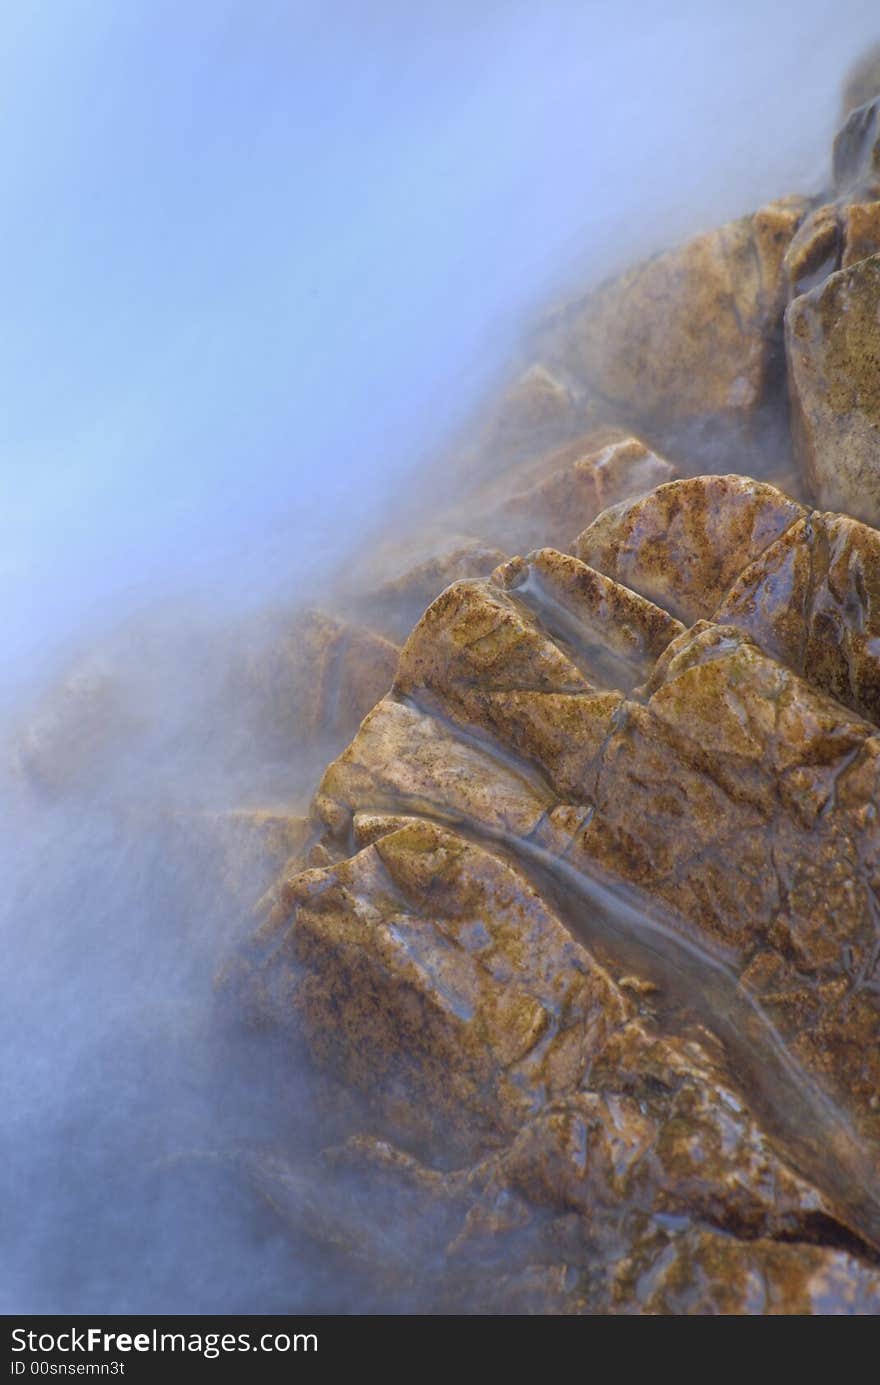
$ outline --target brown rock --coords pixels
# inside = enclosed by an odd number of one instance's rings
[[[829,274],[837,271],[841,266],[844,235],[842,208],[837,202],[821,206],[807,215],[790,241],[783,259],[783,272],[786,282],[786,292],[789,299],[808,291],[825,280]]]
[[[873,975],[877,953],[874,889],[878,747],[868,724],[843,717],[839,707],[753,647],[729,627],[703,625],[673,643],[660,661],[647,704],[629,703],[604,753],[591,817],[577,829],[580,844],[567,850],[569,865],[589,873],[591,861],[664,899],[678,917],[689,919],[703,942],[717,949],[715,1015],[734,1005],[727,1042],[760,1044],[766,1070],[775,1061],[773,1033],[835,1099],[876,1150],[880,1015]],[[851,1184],[876,1185],[876,1157],[855,1139]],[[759,1006],[754,1015],[738,1012],[725,976],[734,973]],[[864,1216],[876,1225],[875,1193],[869,1193]],[[836,1128],[845,1147],[849,1139],[844,1122]],[[797,1148],[801,1136],[789,1129],[790,1147]],[[746,1071],[750,1054],[742,1049],[737,1056]],[[818,1098],[811,1119],[818,1123],[822,1102]],[[707,998],[711,990],[708,972],[701,983]],[[787,1094],[797,1110],[796,1091]],[[812,1158],[806,1146],[797,1157]]]
[[[773,376],[785,294],[782,258],[805,210],[805,203],[795,200],[773,204],[663,254],[607,284],[565,310],[548,326],[547,358],[650,437],[667,437],[683,424],[694,426],[712,418],[717,428],[747,429],[765,399]]]
[[[468,501],[479,531],[500,543],[509,552],[527,552],[536,546],[568,549],[579,532],[609,505],[640,495],[677,474],[674,465],[633,437],[605,437],[596,429],[513,471],[509,470],[485,498],[479,492]]]
[[[806,215],[789,243],[783,259],[783,272],[790,298],[801,296],[819,286],[832,274],[880,251],[880,146],[880,101],[873,100],[850,113],[835,140],[833,160],[833,178],[837,198],[815,208]]]
[[[877,613],[880,585],[880,533],[846,516],[809,512],[768,486],[740,477],[706,477],[687,480],[658,488],[638,502],[608,510],[582,535],[577,548],[584,559],[691,621],[710,617],[717,623],[736,626],[767,653],[852,710],[880,724],[880,618]]]
[[[750,1156],[741,1143],[751,1123],[729,1091],[717,1102],[693,1058],[678,1054],[667,1071],[649,1056],[639,1108],[629,1096],[583,1094],[551,1105],[524,1126],[509,1146],[466,1169],[442,1172],[383,1141],[361,1135],[323,1153],[317,1162],[292,1166],[275,1155],[247,1155],[244,1162],[253,1182],[288,1228],[341,1250],[367,1273],[382,1297],[415,1312],[867,1312],[878,1304],[878,1270],[842,1250],[761,1236],[761,1225],[787,1236],[812,1235],[822,1226],[822,1211],[809,1189],[799,1185],[758,1137]],[[671,1144],[691,1164],[704,1221],[685,1212],[641,1211],[660,1190],[663,1205],[675,1206],[686,1191],[663,1151]],[[730,1203],[755,1220],[727,1221],[721,1235],[715,1219]],[[691,1127],[693,1100],[709,1097],[696,1126]],[[420,1263],[418,1295],[412,1299],[412,1256]],[[662,1197],[664,1184],[675,1190],[668,1205]],[[650,1143],[659,1134],[659,1154]]]
[[[260,976],[256,994],[271,993],[274,1011],[289,1023],[295,1011],[317,1058],[363,1090],[398,1128],[434,1147],[468,1152],[511,1134],[546,1096],[571,1089],[583,1075],[591,1054],[627,1012],[607,977],[574,943],[521,873],[482,849],[429,821],[400,826],[331,871],[309,872],[290,883],[285,896],[290,913],[265,980]]]
[[[442,1235],[453,1267],[493,1251],[508,1272],[518,1255],[558,1254],[558,1219],[575,1218],[580,1228],[566,1249],[580,1260],[579,1273],[567,1278],[570,1312],[608,1308],[610,1287],[596,1279],[671,1222],[678,1238],[697,1222],[723,1228],[730,1236],[814,1237],[835,1223],[832,1204],[786,1167],[699,1037],[664,1038],[619,985],[563,927],[516,867],[434,823],[420,821],[395,828],[333,871],[308,872],[288,887],[289,915],[260,939],[267,958],[251,978],[251,997],[286,1025],[297,1017],[317,1058],[363,1090],[387,1124],[433,1154],[483,1156],[469,1169],[443,1175],[391,1150],[359,1141],[349,1150],[356,1168],[379,1165],[402,1227],[347,1210],[339,1232],[318,1227],[315,1234],[357,1240],[359,1254],[384,1262],[405,1235],[409,1247]],[[283,1174],[270,1177],[270,1195],[286,1220],[315,1217],[314,1198],[303,1201],[299,1182]],[[621,1206],[631,1220],[621,1233]],[[369,1202],[383,1201],[370,1183]],[[579,1274],[590,1275],[588,1295]],[[319,1219],[331,1214],[323,1199]],[[419,1195],[415,1211],[407,1189]]]
[[[770,484],[733,474],[675,479],[672,464],[617,426],[696,449],[708,423],[749,450],[779,403],[783,304],[798,467],[811,497],[863,516],[880,515],[873,369],[880,302],[879,102],[852,116],[835,145],[835,202],[783,201],[651,261],[562,313],[542,340],[542,360],[514,388],[484,437],[466,506],[472,539],[454,539],[376,583],[362,604],[372,624],[405,639],[391,684],[323,778],[313,804],[307,859],[290,862],[265,902],[262,929],[241,955],[234,980],[254,1015],[303,1039],[317,1067],[359,1097],[365,1132],[326,1157],[352,1174],[342,1207],[317,1212],[307,1179],[262,1165],[264,1193],[289,1223],[339,1245],[390,1286],[403,1282],[402,1228],[421,1246],[432,1311],[665,1312],[865,1312],[880,1309],[880,927],[878,923],[880,740],[866,716],[880,721],[879,536],[848,514],[817,514]],[[384,1213],[378,1232],[366,1208],[377,1197]],[[535,548],[528,556],[488,566],[505,552]],[[599,416],[617,431],[584,431]]]
[[[569,388],[541,363],[534,363],[525,370],[504,393],[487,428],[484,445],[489,451],[519,449],[563,436],[576,424],[577,404]]]
[[[874,200],[868,202],[847,204],[843,210],[843,250],[841,268],[847,268],[861,260],[880,252],[880,201]]]
[[[797,521],[742,573],[715,612],[715,620],[746,632],[761,648],[854,711],[880,725],[880,533],[847,516],[813,513]]]
[[[829,1215],[829,1205],[806,1183],[784,1166],[754,1119],[714,1067],[698,1041],[660,1038],[642,1020],[631,1020],[615,1032],[591,1070],[590,1085],[595,1087],[550,1102],[522,1129],[498,1161],[492,1174],[528,1201],[556,1211],[576,1212],[594,1225],[603,1217],[613,1218],[623,1206],[632,1215],[705,1221],[737,1235],[812,1235]]]
[[[676,475],[676,467],[638,440],[608,425],[596,425],[570,442],[506,465],[500,475],[467,492],[466,499],[433,521],[429,533],[420,535],[420,543],[402,551],[394,544],[373,553],[348,596],[369,626],[396,641],[404,639],[433,600],[457,579],[485,577],[513,551],[549,545],[565,549],[591,520],[609,505],[641,494]],[[479,538],[458,531],[467,524]]]
[[[392,569],[381,581],[366,579],[368,593],[360,602],[375,626],[384,631],[394,640],[404,640],[432,601],[453,582],[464,578],[488,576],[507,556],[503,550],[486,541],[468,536],[452,535],[445,540],[437,541],[428,557],[388,564]]]
[[[871,256],[829,277],[821,286],[791,302],[786,315],[786,333],[795,453],[810,493],[820,505],[845,512],[869,523],[880,522],[880,327],[880,256]]]
[[[828,1315],[877,1314],[880,1280],[875,1270],[846,1252],[817,1246],[782,1244],[764,1240],[742,1243],[696,1228],[682,1236],[648,1238],[617,1268],[615,1304],[617,1311],[669,1315],[754,1315],[809,1314]]]
[[[432,815],[455,824],[468,816],[496,831],[529,836],[554,798],[541,777],[524,764],[512,764],[490,743],[463,736],[442,720],[404,702],[385,697],[364,720],[355,741],[327,769],[313,804],[317,815],[334,837],[343,841],[351,829],[355,812]]]
[[[589,878],[594,863],[666,899],[669,907],[692,918],[709,943],[736,949],[731,962],[761,979],[758,993],[773,991],[767,1006],[808,1067],[830,1081],[843,1102],[872,1125],[876,1009],[867,994],[841,1014],[836,1006],[840,983],[869,965],[875,947],[871,903],[874,819],[870,808],[876,752],[868,726],[843,720],[839,709],[743,641],[737,631],[707,627],[673,642],[657,670],[658,683],[646,707],[631,702],[615,708],[602,726],[605,731],[583,780],[591,806],[547,810],[547,795],[540,782],[520,779],[504,759],[467,741],[450,764],[440,736],[430,736],[419,716],[417,742],[407,745],[416,714],[406,711],[390,766],[380,748],[380,784],[371,783],[368,765],[374,749],[363,742],[352,750],[356,776],[341,763],[327,776],[333,802],[363,808],[378,796],[477,827],[510,844],[510,828],[529,841],[544,821],[544,850],[562,855]],[[463,719],[454,688],[448,702],[454,719]],[[427,762],[428,745],[439,756],[433,770]],[[346,820],[327,816],[340,831]],[[464,718],[477,724],[467,703]]]
[[[675,481],[657,488],[643,497],[607,510],[579,537],[575,547],[578,558],[688,622],[710,617],[740,572],[805,513],[804,509],[772,486],[740,476],[708,476]]]
[[[610,1131],[609,1090],[628,1129],[650,1217],[680,1207],[753,1234],[783,1234],[769,1207],[741,1190],[764,1185],[765,1155],[751,1154],[764,1122],[801,1177],[822,1191],[802,1206],[805,1227],[829,1217],[876,1245],[880,1239],[877,1161],[880,1015],[873,974],[878,946],[872,899],[880,845],[874,809],[880,753],[870,728],[751,644],[737,629],[703,622],[687,633],[661,611],[562,554],[541,553],[503,567],[489,583],[457,583],[435,603],[404,648],[394,692],[369,715],[351,747],[326,773],[315,807],[335,842],[370,841],[347,862],[291,880],[261,942],[250,993],[261,1012],[303,1027],[316,1058],[374,1096],[380,1118],[421,1146],[471,1153],[507,1142],[530,1113],[565,1103],[561,1131],[588,1090],[597,1128],[595,1169],[629,1167],[598,1154]],[[703,1057],[685,1100],[686,1040],[674,1031],[666,1058],[678,1076],[658,1077],[656,1039],[626,1027],[641,1004],[656,1005],[676,1031],[683,1006],[716,1036],[739,1083],[739,1096],[719,1097],[725,1078]],[[540,1204],[541,1169],[553,1146],[548,1126],[517,1189]],[[751,1123],[735,1143],[708,1130],[732,1101]],[[651,1124],[651,1072],[680,1102]],[[635,971],[660,990],[631,1000],[611,978]],[[707,1182],[707,1149],[733,1150],[731,1166]],[[761,525],[753,523],[731,529],[750,544]],[[557,1029],[560,1006],[572,1023]]]
[[[324,1245],[397,1302],[441,1312],[880,1312],[880,534],[859,520],[880,521],[880,72],[876,51],[853,73],[844,100],[852,109],[835,143],[833,201],[784,200],[658,256],[559,313],[541,339],[541,357],[510,388],[476,438],[437,480],[437,514],[409,557],[381,552],[353,599],[353,620],[308,610],[274,621],[238,660],[230,682],[268,759],[308,764],[352,741],[325,771],[308,817],[285,807],[165,815],[158,846],[184,858],[194,883],[192,917],[212,919],[214,897],[243,906],[260,893],[258,934],[237,949],[223,976],[256,1021],[305,1046],[319,1074],[307,1080],[344,1142],[320,1153],[304,1138],[297,1164],[273,1150],[246,1150],[229,1157],[296,1237]],[[29,780],[67,787],[131,736],[141,714],[112,670],[93,669],[68,681],[19,739],[18,758]],[[817,513],[768,483],[736,475],[676,477],[711,458],[755,456],[769,475],[786,476],[783,311],[796,461],[808,497],[850,513]],[[212,706],[236,743],[242,730],[221,694]],[[463,504],[446,501],[456,469],[469,483]]]
[[[846,516],[807,511],[771,488],[737,476],[703,476],[659,488],[636,503],[607,510],[579,539],[578,550],[584,559],[690,620],[709,618],[745,632],[765,651],[852,710],[880,724],[880,620],[876,613],[880,582],[880,534]],[[732,569],[742,561],[746,565],[736,577]]]
[[[384,637],[320,611],[306,609],[290,617],[277,629],[273,626],[270,637],[259,651],[249,656],[236,675],[260,737],[289,752],[292,747],[338,745],[354,732],[364,716],[390,686],[397,661],[397,648]]]
[[[644,679],[658,654],[683,627],[664,612],[572,558],[543,549],[526,560],[519,559],[501,568],[490,583],[457,583],[434,604],[404,647],[395,684],[396,693],[427,709],[440,707],[444,716],[515,754],[520,764],[529,763],[563,795],[581,796],[625,691]]]
[[[789,298],[797,297],[821,285],[829,275],[880,252],[880,200],[849,201],[844,198],[838,202],[822,206],[807,217],[791,242],[785,256],[784,266]]]

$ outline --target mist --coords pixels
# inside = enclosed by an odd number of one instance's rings
[[[398,1310],[328,1256],[294,1242],[240,1172],[247,1151],[263,1146],[308,1152],[325,1142],[309,1077],[297,1054],[228,1027],[219,1014],[213,979],[268,880],[237,877],[233,891],[181,825],[183,815],[253,803],[303,810],[320,764],[264,742],[237,699],[227,660],[258,644],[261,613],[315,598],[381,534],[494,388],[514,369],[524,331],[548,305],[667,245],[784,194],[821,188],[845,70],[880,33],[873,7],[853,1],[723,5],[482,2],[434,4],[193,0],[187,5],[66,0],[49,7],[8,7],[0,17],[2,234],[0,598],[5,615],[0,742],[15,746],[22,720],[73,661],[112,656],[125,688],[125,712],[93,774],[60,794],[34,798],[4,769],[0,800],[6,811],[3,1000],[2,1312],[248,1312]]]

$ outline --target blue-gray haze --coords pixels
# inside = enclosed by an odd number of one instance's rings
[[[4,616],[2,697],[10,715],[77,650],[97,645],[133,613],[159,611],[170,630],[187,618],[231,624],[262,604],[313,587],[381,517],[424,455],[437,450],[504,369],[522,326],[546,299],[779,194],[820,186],[845,69],[880,32],[874,6],[854,0],[599,2],[595,0],[461,0],[415,5],[398,0],[57,0],[51,4],[6,4],[0,13],[0,467],[0,607]],[[268,1310],[365,1305],[356,1284],[340,1286],[332,1265],[289,1245],[268,1216],[227,1194],[223,1152],[258,1143],[285,1102],[292,1122],[309,1123],[308,1091],[253,1085],[254,1056],[217,1029],[212,1006],[214,901],[169,865],[163,837],[134,833],[118,804],[139,804],[151,775],[168,804],[213,798],[186,780],[201,773],[196,721],[159,653],[148,669],[153,703],[170,687],[163,766],[125,762],[110,799],[25,809],[13,792],[4,854],[3,1132],[0,1308],[7,1310]],[[198,709],[208,692],[187,689]]]

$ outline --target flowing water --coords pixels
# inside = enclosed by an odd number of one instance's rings
[[[133,4],[71,2],[49,13],[23,9],[3,16],[4,331],[3,728],[7,744],[38,697],[83,651],[110,650],[126,671],[125,735],[88,780],[48,803],[4,782],[3,1130],[0,1307],[4,1312],[252,1312],[413,1308],[419,1301],[384,1302],[345,1256],[292,1240],[235,1167],[261,1147],[308,1158],[325,1140],[316,1094],[298,1053],[235,1028],[218,1010],[213,979],[267,881],[242,879],[230,896],[174,831],[175,814],[251,804],[301,808],[333,743],[305,758],[261,744],[225,679],[228,649],[246,646],[262,611],[320,593],[370,538],[403,528],[417,508],[426,458],[437,458],[514,358],[519,330],[543,304],[684,236],[786,193],[820,186],[844,69],[877,34],[871,7],[852,0],[735,6],[636,3],[617,15],[599,4],[452,3],[429,15],[396,2]],[[743,1087],[804,1172],[840,1206],[855,1237],[880,1250],[877,1171],[828,1097],[797,1066],[728,966],[634,896],[615,895],[540,843],[493,837],[549,893],[576,935],[645,975],[719,1037]],[[561,606],[553,615],[561,640],[584,641]],[[610,672],[626,687],[630,666],[615,656]]]

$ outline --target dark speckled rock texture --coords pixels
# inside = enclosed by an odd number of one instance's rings
[[[392,689],[321,782],[314,818],[341,861],[288,879],[236,974],[240,993],[261,1022],[296,1028],[321,1064],[364,1093],[374,1122],[403,1148],[472,1188],[466,1220],[486,1217],[481,1168],[521,1206],[514,1225],[492,1235],[544,1246],[562,1216],[583,1221],[567,1309],[658,1308],[651,1293],[622,1304],[595,1236],[635,1263],[661,1262],[694,1312],[747,1301],[748,1282],[781,1311],[807,1311],[811,1283],[836,1283],[843,1243],[861,1242],[864,1258],[851,1292],[877,1294],[872,1249],[880,1243],[878,933],[876,914],[878,743],[873,725],[827,695],[833,675],[821,660],[785,658],[782,637],[801,655],[822,602],[821,579],[810,582],[811,608],[796,583],[771,585],[778,549],[801,543],[815,570],[817,536],[849,525],[869,548],[880,536],[838,516],[814,516],[769,486],[730,476],[670,483],[601,516],[578,542],[608,573],[548,548],[501,566],[489,580],[459,580],[435,601],[404,646]],[[778,637],[751,627],[763,573],[763,608]],[[799,1262],[788,1242],[814,1245]],[[717,1275],[697,1274],[704,1254]]]
[[[840,509],[870,523],[880,523],[880,291],[880,256],[874,255],[830,276],[824,283],[793,301],[787,312],[786,323],[793,429],[796,455],[811,494],[820,505]]]

